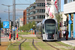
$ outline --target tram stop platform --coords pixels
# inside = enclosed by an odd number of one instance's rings
[[[68,38],[68,40],[64,39],[66,38],[62,38],[58,40],[66,44],[73,46],[75,46],[75,38]]]

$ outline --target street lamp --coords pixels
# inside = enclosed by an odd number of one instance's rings
[[[13,5],[8,5],[2,4],[3,6],[7,6],[8,8],[8,21],[10,21],[10,11],[9,7]]]
[[[7,6],[8,8],[8,17],[9,25],[10,27],[10,11],[9,7],[13,5],[6,5],[2,4],[3,6]],[[8,29],[9,35],[9,37],[12,37],[10,36],[11,34],[11,29],[9,28],[10,29],[10,33]],[[4,12],[6,12],[5,10]],[[12,38],[8,38],[10,39]]]

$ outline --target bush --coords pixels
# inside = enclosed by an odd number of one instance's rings
[[[30,33],[32,32],[20,32],[17,34],[22,35],[32,34]]]

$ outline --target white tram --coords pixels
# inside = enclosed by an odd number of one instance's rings
[[[42,39],[43,41],[48,40],[57,40],[58,36],[58,30],[57,21],[54,19],[44,19],[44,20],[36,25],[36,35],[37,37]]]

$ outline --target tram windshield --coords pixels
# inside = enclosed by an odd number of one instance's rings
[[[46,23],[45,26],[45,31],[49,34],[51,34],[55,33],[55,27],[56,27],[55,23]]]

